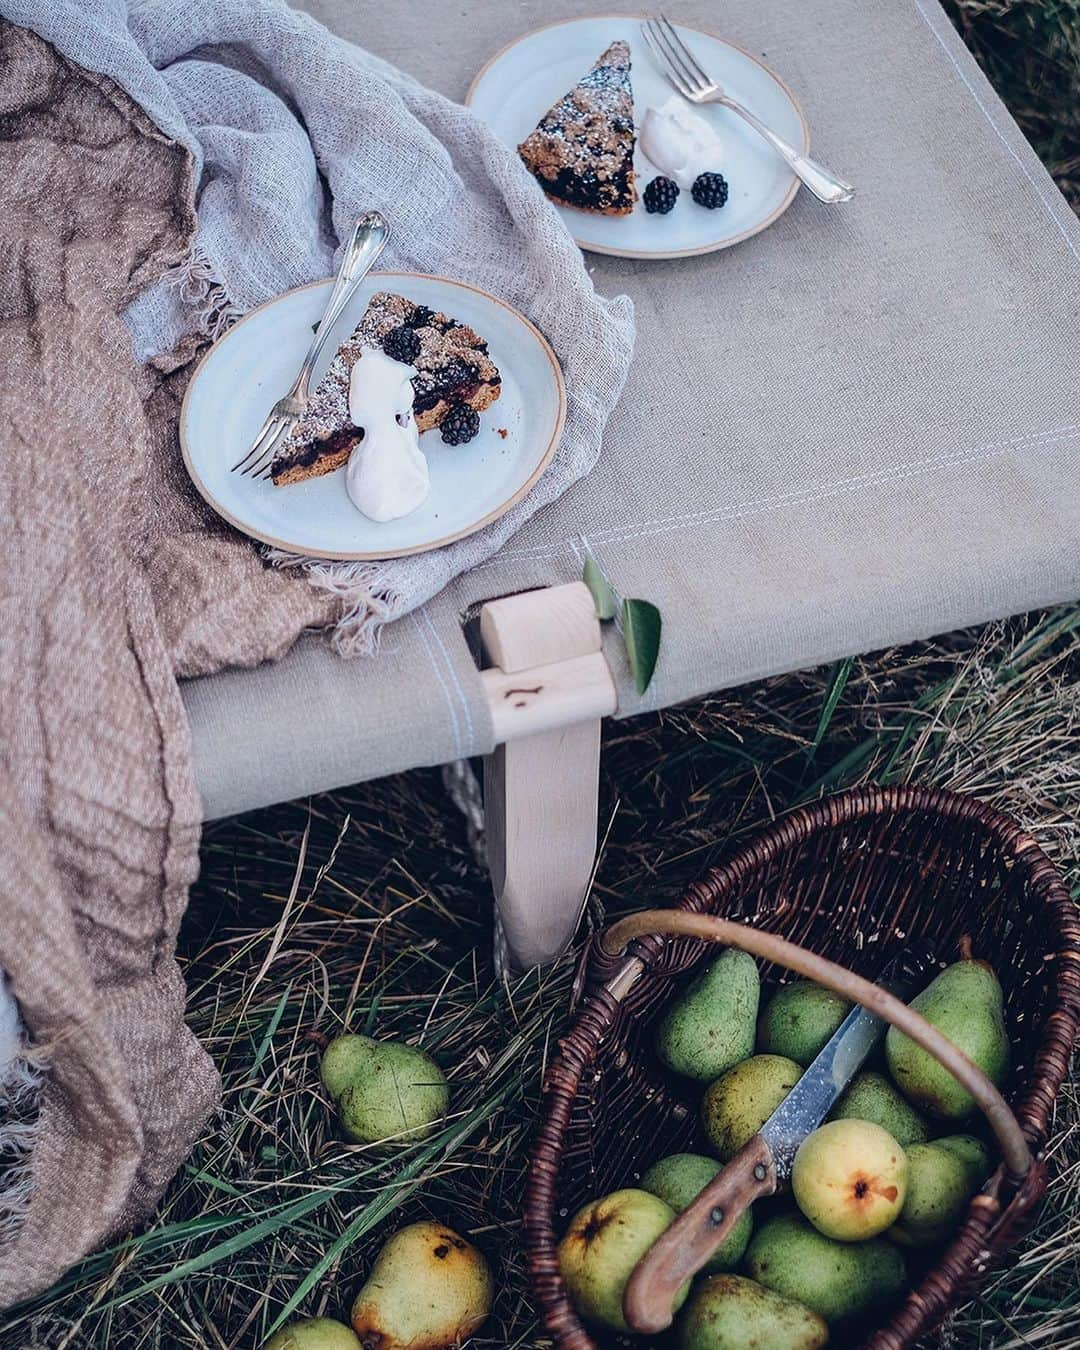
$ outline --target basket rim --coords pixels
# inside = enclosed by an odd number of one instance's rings
[[[819,833],[874,816],[917,813],[937,814],[944,819],[978,823],[1023,870],[1031,902],[1047,909],[1047,946],[1054,959],[1040,1044],[1013,1098],[1013,1109],[1034,1152],[1043,1141],[1080,1026],[1080,914],[1059,871],[1028,830],[1002,810],[969,795],[942,788],[913,785],[869,786],[840,792],[793,809],[742,843],[731,856],[688,885],[675,908],[716,911],[724,894],[750,874]],[[525,1229],[530,1275],[544,1324],[560,1350],[595,1350],[595,1343],[575,1313],[558,1270],[553,1222],[555,1189],[561,1168],[561,1145],[581,1078],[621,1013],[621,994],[612,990],[611,976],[631,961],[646,978],[669,946],[689,939],[651,935],[635,940],[619,958],[603,958],[594,940],[587,953],[588,990],[546,1074],[541,1116],[530,1158],[525,1197]],[[1002,1205],[997,1195],[977,1194],[940,1263],[912,1287],[888,1324],[871,1334],[866,1346],[898,1350],[935,1325],[966,1283],[1014,1240],[1046,1190],[1046,1170],[1039,1162]]]
[[[1076,906],[1060,872],[1028,830],[1003,811],[970,795],[942,788],[913,785],[869,786],[839,792],[793,809],[753,834],[727,859],[707,869],[701,878],[688,884],[675,907],[700,910],[712,905],[716,892],[729,889],[786,849],[805,843],[816,834],[879,815],[927,812],[955,821],[973,821],[984,827],[1027,871],[1029,884],[1040,900],[1058,910],[1056,927],[1080,961],[1080,909]],[[667,948],[688,939],[658,935],[641,938],[630,944],[626,955],[640,959],[648,971]],[[590,964],[602,966],[594,951],[589,953]]]

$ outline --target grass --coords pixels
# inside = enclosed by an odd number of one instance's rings
[[[499,1292],[495,1314],[476,1346],[539,1346],[522,1264],[519,1196],[545,1059],[567,1014],[574,959],[502,987],[492,978],[489,887],[435,771],[381,781],[210,826],[182,943],[191,1024],[223,1071],[225,1102],[149,1225],[82,1262],[47,1294],[14,1312],[0,1338],[3,1347],[250,1347],[291,1313],[344,1315],[380,1242],[400,1222],[432,1214],[469,1233],[496,1263]],[[1080,886],[1080,608],[1053,611],[756,685],[606,731],[603,791],[605,843],[589,904],[593,923],[648,903],[668,901],[736,841],[798,802],[855,782],[924,781],[978,793],[1024,819]],[[939,1344],[958,1347],[1080,1346],[1079,1107],[1075,1083],[1062,1098],[1053,1147],[1057,1170],[1044,1216],[1015,1261],[953,1318]],[[318,1057],[326,1038],[346,1028],[408,1038],[434,1053],[451,1077],[454,1111],[437,1137],[386,1158],[339,1140],[318,1085]]]
[[[0,1333],[1,1348],[156,1350],[253,1347],[291,1313],[344,1315],[375,1250],[397,1223],[430,1213],[468,1232],[495,1261],[499,1290],[495,1314],[476,1346],[539,1346],[520,1250],[520,1192],[544,1064],[568,1012],[574,957],[503,987],[492,979],[489,887],[435,771],[373,783],[214,825],[205,832],[202,872],[181,937],[191,1025],[223,1072],[224,1102],[148,1225],[80,1263],[46,1294],[9,1314]],[[603,786],[604,846],[588,908],[593,924],[639,906],[670,901],[726,848],[798,802],[859,782],[928,782],[980,794],[1028,823],[1080,893],[1080,608],[1059,610],[766,682],[606,731]],[[974,1300],[956,1312],[935,1342],[952,1350],[1080,1349],[1080,1091],[1074,1079],[1061,1095],[1051,1153],[1056,1168],[1038,1227]],[[951,15],[1071,202],[1080,209],[1080,9],[1075,0],[945,0]],[[436,1137],[387,1159],[340,1142],[317,1085],[318,1056],[325,1039],[346,1028],[408,1038],[434,1053],[451,1075],[454,1113]]]
[[[943,0],[945,7],[1012,114],[1037,151],[1074,209],[1080,211],[1080,5],[1076,0]]]

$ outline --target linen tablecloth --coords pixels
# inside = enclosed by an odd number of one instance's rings
[[[485,598],[577,578],[585,549],[593,552],[621,593],[652,598],[664,613],[664,646],[654,682],[642,700],[633,694],[616,640],[608,648],[620,685],[620,716],[669,704],[720,688],[1080,595],[1080,226],[934,0],[899,0],[885,7],[844,0],[808,5],[796,0],[685,0],[672,17],[726,35],[769,63],[794,88],[811,124],[813,153],[859,186],[859,197],[839,210],[820,207],[804,190],[772,228],[726,252],[655,263],[593,256],[587,262],[602,294],[629,293],[635,303],[639,337],[630,376],[593,473],[522,529],[491,562],[461,578],[421,612],[388,631],[378,660],[343,663],[312,641],[275,666],[186,685],[203,804],[211,816],[386,772],[490,750],[494,737],[460,618]],[[373,8],[342,0],[308,0],[315,17],[458,100],[485,59],[529,28],[593,10],[584,0],[423,5],[391,0]]]

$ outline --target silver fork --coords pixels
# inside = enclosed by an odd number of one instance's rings
[[[663,72],[682,96],[697,104],[720,104],[740,116],[772,146],[815,197],[827,204],[849,201],[855,194],[854,187],[840,179],[807,155],[795,149],[751,111],[724,92],[723,88],[704,71],[670,22],[662,14],[657,18],[648,18],[642,25],[642,35]]]
[[[390,235],[390,226],[378,211],[371,211],[360,217],[344,251],[338,273],[324,313],[295,382],[287,393],[274,404],[247,454],[231,467],[243,475],[265,476],[281,442],[308,405],[310,381],[315,365],[335,323],[382,251]]]

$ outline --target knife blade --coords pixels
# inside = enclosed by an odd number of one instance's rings
[[[849,1014],[818,1055],[806,1069],[780,1105],[761,1128],[760,1134],[770,1151],[778,1182],[785,1180],[790,1175],[796,1151],[805,1138],[817,1128],[871,1052],[883,1037],[887,1026],[884,1020],[856,1006]],[[890,992],[901,993],[895,985],[890,985]]]
[[[885,1020],[856,1005],[763,1126],[657,1240],[635,1268],[624,1292],[623,1309],[629,1328],[638,1333],[658,1333],[670,1325],[675,1295],[685,1282],[701,1269],[729,1234],[739,1216],[757,1199],[774,1193],[790,1173],[799,1145],[822,1121],[886,1030]],[[888,966],[877,982],[900,999],[908,999],[934,958],[928,947],[908,948]]]

